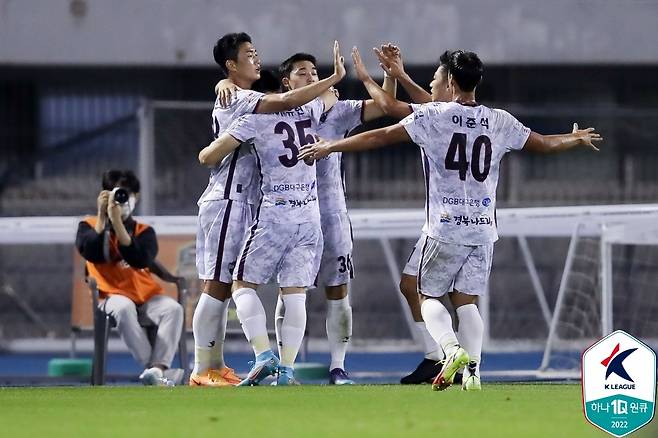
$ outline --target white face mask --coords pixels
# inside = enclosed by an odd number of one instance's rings
[[[129,197],[128,202],[127,202],[121,206],[121,216],[122,220],[125,220],[130,216],[134,209],[136,204],[136,198],[134,194],[131,194]]]

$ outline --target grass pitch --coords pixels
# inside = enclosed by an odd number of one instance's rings
[[[0,388],[0,436],[59,437],[105,436],[120,437],[264,437],[373,437],[406,436],[469,438],[502,437],[593,437],[606,435],[585,421],[581,404],[581,390],[579,385],[509,385],[487,384],[481,393],[465,393],[454,387],[444,392],[432,392],[429,386],[413,387],[394,385],[335,387],[324,386],[232,388],[215,389],[182,387],[171,388],[137,387],[9,388]],[[658,436],[655,422],[643,428],[637,436]]]

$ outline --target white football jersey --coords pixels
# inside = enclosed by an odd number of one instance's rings
[[[259,201],[258,182],[258,176],[256,170],[256,160],[248,143],[241,146],[215,166],[211,170],[208,186],[199,199],[198,204],[208,201],[227,199],[255,204]],[[222,108],[217,97],[212,114],[212,127],[215,138],[219,137],[231,124],[234,120],[246,114],[254,113],[258,103],[264,94],[250,90],[239,89],[229,108]]]
[[[331,154],[317,162],[318,197],[322,214],[341,212],[346,212],[344,171],[343,167],[342,152]],[[322,115],[317,132],[322,139],[329,140],[336,140],[344,138],[357,127],[362,124],[363,101],[357,100],[339,100],[335,105]]]
[[[317,195],[316,168],[315,164],[309,165],[298,159],[299,150],[305,145],[313,143],[319,121],[324,108],[323,102],[317,99],[308,104],[288,111],[278,113],[245,115],[232,124],[227,131],[231,135],[237,140],[243,142],[251,141],[256,159],[256,165],[261,178],[260,188],[262,196],[256,218],[260,220],[278,223],[299,224],[309,222],[315,222],[319,225],[320,216]]]
[[[481,245],[496,241],[498,237],[495,218],[496,198],[500,161],[507,152],[522,149],[531,131],[505,110],[492,109],[482,105],[468,106],[454,102],[444,103],[433,102],[421,105],[411,105],[413,113],[401,121],[412,140],[421,147],[426,189],[426,220],[424,231],[433,239],[464,245]]]

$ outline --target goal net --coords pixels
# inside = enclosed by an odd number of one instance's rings
[[[646,212],[647,216],[640,214],[609,220],[601,218],[597,228],[586,230],[584,222],[576,223],[569,245],[540,369],[542,375],[561,374],[579,375],[582,352],[595,341],[615,330],[624,330],[653,345],[658,344],[658,301],[655,294],[658,289],[658,218],[654,213]],[[583,221],[590,221],[591,217],[583,217]]]

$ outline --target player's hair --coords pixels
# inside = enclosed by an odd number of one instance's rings
[[[293,69],[293,65],[298,62],[305,61],[309,61],[315,66],[317,66],[317,61],[315,57],[307,53],[303,53],[299,52],[301,53],[296,53],[285,60],[280,64],[279,69],[279,79],[288,78]]]
[[[473,91],[481,82],[483,74],[483,65],[476,53],[457,50],[450,54],[447,64],[448,70],[459,86],[462,91],[469,92]]]
[[[226,64],[226,60],[232,60],[237,62],[240,45],[246,43],[252,43],[251,37],[242,31],[241,33],[230,33],[223,36],[217,41],[213,48],[213,56],[215,61],[219,66],[222,72],[226,75],[228,75]]]
[[[132,170],[124,170],[110,169],[103,173],[102,178],[102,190],[111,190],[116,186],[127,188],[133,193],[139,193],[140,189],[140,181]]]
[[[280,90],[281,86],[279,79],[273,71],[269,70],[261,70],[259,79],[255,81],[252,85],[252,90],[264,93],[277,92]]]
[[[447,68],[451,56],[453,52],[449,50],[447,50],[441,54],[439,58],[439,66],[444,66]]]

